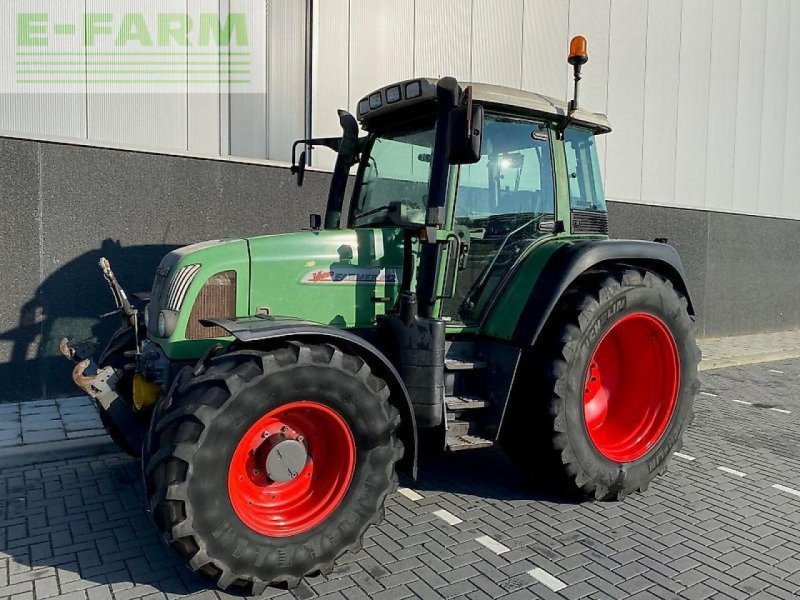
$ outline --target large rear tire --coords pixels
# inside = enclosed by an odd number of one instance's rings
[[[632,492],[645,490],[654,477],[665,472],[670,455],[681,447],[683,434],[693,417],[692,403],[699,387],[697,372],[700,357],[695,338],[695,324],[687,309],[687,300],[673,288],[671,282],[648,270],[622,270],[587,275],[563,298],[535,346],[524,358],[528,367],[516,385],[502,440],[509,454],[541,478],[562,483],[567,489],[600,499],[621,499]]]
[[[404,450],[396,434],[401,418],[389,401],[389,387],[371,373],[367,363],[330,345],[292,344],[271,352],[245,350],[221,354],[208,360],[205,367],[181,374],[170,396],[160,401],[147,439],[145,481],[154,521],[167,543],[187,561],[191,569],[212,578],[220,588],[247,594],[261,594],[267,585],[296,585],[307,573],[328,572],[341,553],[359,548],[367,527],[382,520],[385,499],[397,486],[395,465]]]

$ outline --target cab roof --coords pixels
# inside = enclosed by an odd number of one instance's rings
[[[366,130],[374,129],[382,123],[394,121],[402,112],[418,115],[426,110],[426,105],[430,105],[431,110],[435,101],[437,79],[429,78],[418,78],[388,85],[373,92],[359,101],[357,108],[358,119]],[[471,86],[473,91],[473,100],[485,106],[510,110],[510,112],[553,119],[566,116],[568,111],[568,102],[536,93],[513,88],[482,83],[459,82],[461,89]],[[610,124],[605,115],[584,110],[580,108],[573,114],[573,123],[591,128],[598,134],[611,132]]]

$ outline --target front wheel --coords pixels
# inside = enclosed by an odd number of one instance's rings
[[[688,313],[686,299],[673,288],[671,282],[651,272],[631,269],[588,275],[562,300],[534,349],[527,356],[533,380],[527,386],[517,385],[511,408],[513,430],[504,433],[504,443],[512,455],[540,475],[561,481],[569,488],[600,499],[620,499],[635,491],[644,491],[655,476],[664,472],[671,453],[680,448],[683,432],[692,419],[692,403],[699,386],[697,371],[700,355],[696,344],[694,320]],[[529,389],[541,390],[537,397],[530,397]]]
[[[209,360],[204,372],[192,378],[185,373],[158,411],[148,439],[145,479],[154,521],[169,545],[186,560],[191,568],[213,579],[220,588],[256,595],[272,584],[296,585],[305,574],[329,571],[337,557],[347,550],[356,550],[368,526],[382,519],[385,499],[397,486],[395,465],[402,455],[402,444],[396,436],[400,415],[390,403],[387,384],[373,375],[365,362],[330,345],[293,344],[270,352],[246,350],[221,354]]]
[[[129,407],[133,407],[133,390],[134,372],[125,368],[132,361],[125,354],[136,349],[136,337],[132,327],[126,325],[116,332],[99,359],[99,368],[111,367],[117,372],[118,378],[115,390],[125,404]],[[134,458],[140,458],[142,447],[131,440],[134,436],[126,435],[125,428],[131,429],[135,428],[139,431],[145,429],[148,414],[137,414],[132,418],[130,423],[116,423],[101,407],[99,414],[104,427],[111,438],[125,453]]]

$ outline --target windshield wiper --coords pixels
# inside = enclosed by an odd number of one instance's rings
[[[368,216],[373,215],[382,211],[386,211],[388,212],[394,209],[394,205],[384,205],[360,214],[355,217],[356,220],[359,220],[363,218]]]

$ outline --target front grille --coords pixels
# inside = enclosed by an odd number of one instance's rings
[[[195,301],[187,326],[186,335],[187,339],[204,339],[218,337],[225,337],[230,334],[220,327],[204,327],[199,320],[218,317],[234,317],[236,312],[236,271],[225,271],[212,276],[204,285]]]
[[[180,311],[187,292],[195,276],[200,269],[200,265],[196,264],[186,266],[177,271],[171,282],[164,304],[164,308],[168,310]]]
[[[608,216],[606,212],[586,210],[572,210],[572,233],[595,233],[607,235],[609,233]]]

